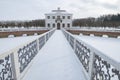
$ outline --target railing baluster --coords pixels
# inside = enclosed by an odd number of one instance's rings
[[[49,31],[39,36],[41,37],[34,39],[33,40],[26,43],[20,46],[16,47],[16,48],[9,51],[5,53],[2,53],[0,56],[0,80],[21,80],[25,74],[28,69],[29,69],[30,65],[31,63],[32,65],[32,61],[37,54],[38,52],[43,46],[46,42],[51,36],[55,31],[57,29],[53,29]]]
[[[83,70],[85,75],[88,80],[120,80],[120,64],[112,59],[108,57],[99,51],[89,45],[73,36],[72,34],[63,29],[62,30],[64,34],[71,46],[74,50],[75,54],[76,54],[85,70]],[[68,39],[69,36],[69,41]]]

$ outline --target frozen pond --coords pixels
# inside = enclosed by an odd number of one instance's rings
[[[109,57],[115,60],[120,63],[120,39],[114,38],[108,38],[102,37],[88,36],[81,36],[75,35],[75,37],[90,45],[95,48]]]

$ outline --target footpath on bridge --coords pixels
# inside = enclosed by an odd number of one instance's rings
[[[26,73],[24,77],[23,76],[23,80],[85,80],[84,75],[82,70],[81,65],[77,57],[69,44],[66,39],[62,32],[63,31],[57,30],[55,32],[43,47],[39,52],[35,58],[34,57],[33,63]]]

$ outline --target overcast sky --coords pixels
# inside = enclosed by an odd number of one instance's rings
[[[41,19],[45,19],[44,14],[47,13],[52,12],[50,11],[58,8],[56,7],[60,7],[68,12],[73,13],[73,18],[80,18],[93,17],[97,17],[104,14],[115,14],[120,13],[120,0],[0,0],[0,20],[24,20]]]

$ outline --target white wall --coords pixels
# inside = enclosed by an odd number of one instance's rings
[[[61,23],[60,24],[62,28],[62,25],[64,22],[66,29],[67,27],[68,22],[69,23],[71,28],[72,26],[72,14],[68,13],[48,13],[50,14],[45,14],[45,19],[46,17],[45,21],[45,25],[48,29],[48,22],[50,24],[50,28],[54,27],[53,26],[54,23],[56,28],[57,27],[57,23]],[[59,22],[56,22],[57,16],[60,16],[60,18],[62,21],[63,22],[57,21]],[[50,16],[50,19],[48,19],[48,16]],[[53,19],[53,16],[55,16],[55,19]],[[63,16],[65,16],[65,19],[63,19]],[[68,19],[68,16],[70,16],[70,19]]]

